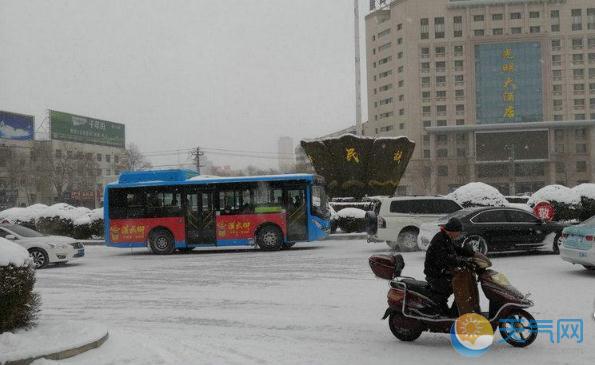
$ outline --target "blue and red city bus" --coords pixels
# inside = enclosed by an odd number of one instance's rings
[[[106,185],[104,195],[104,214],[106,245],[114,247],[149,247],[154,254],[172,254],[176,249],[186,251],[198,247],[227,246],[248,246],[255,245],[264,250],[276,250],[293,246],[296,242],[320,240],[326,237],[330,229],[329,215],[322,177],[309,174],[294,174],[263,176],[225,177],[203,177],[190,170],[156,170],[152,171],[124,172],[115,183]]]

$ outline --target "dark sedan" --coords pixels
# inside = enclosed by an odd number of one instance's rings
[[[567,226],[554,222],[545,222],[535,216],[531,213],[522,209],[507,207],[487,207],[483,208],[464,209],[454,213],[445,218],[444,223],[449,217],[456,217],[460,219],[463,225],[464,237],[465,242],[471,244],[474,249],[482,253],[504,251],[530,251],[547,249],[555,254],[559,254],[559,246],[562,230]],[[439,224],[444,222],[438,222],[432,225],[426,224],[422,225],[420,236],[420,247],[424,246],[425,241],[429,241],[439,229]]]

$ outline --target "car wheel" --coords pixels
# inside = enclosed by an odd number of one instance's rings
[[[557,233],[553,241],[552,248],[552,253],[555,255],[559,255],[560,251],[559,248],[562,235],[559,233]]]
[[[266,226],[258,231],[256,238],[256,241],[261,250],[268,251],[273,251],[280,250],[282,246],[283,240],[282,233],[280,229],[275,226]]]
[[[175,247],[174,240],[170,232],[164,229],[160,229],[152,232],[149,239],[149,244],[151,251],[155,254],[162,255],[166,255],[171,254],[175,251]]]
[[[585,265],[583,265],[585,269],[594,271],[595,270],[595,266]]]
[[[397,244],[401,252],[406,252],[417,251],[418,247],[417,244],[418,232],[411,230],[406,230],[399,233],[397,240]]]
[[[30,256],[32,257],[36,269],[41,269],[46,267],[49,263],[49,258],[47,253],[45,250],[38,248],[33,248],[29,250]]]
[[[464,242],[465,244],[469,244],[473,250],[474,252],[478,252],[484,255],[488,254],[488,245],[486,239],[479,235],[475,235],[468,237]]]

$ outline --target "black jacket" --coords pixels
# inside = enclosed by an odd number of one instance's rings
[[[431,281],[445,278],[450,278],[450,273],[452,269],[460,264],[460,257],[469,257],[473,255],[473,252],[455,245],[448,235],[443,230],[434,236],[428,248],[426,253],[424,273],[427,281]]]

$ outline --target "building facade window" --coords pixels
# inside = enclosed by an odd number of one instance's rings
[[[572,8],[571,13],[572,31],[581,31],[582,29],[582,9],[573,9]]]
[[[436,17],[434,19],[435,33],[435,37],[436,39],[440,39],[445,37],[445,26],[444,17]]]
[[[429,39],[429,19],[427,18],[424,18],[420,19],[420,37],[422,40],[425,39]]]
[[[453,19],[453,35],[455,38],[462,37],[463,35],[462,16],[455,16]]]
[[[595,8],[588,8],[587,11],[587,29],[590,30],[595,30]]]
[[[576,171],[579,172],[586,172],[587,170],[587,165],[586,161],[577,161],[576,164]]]

